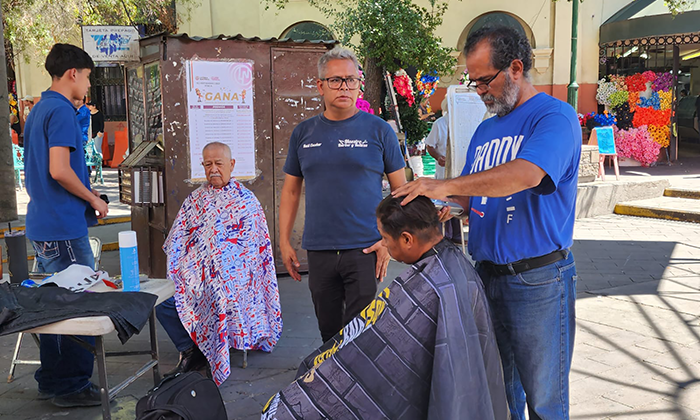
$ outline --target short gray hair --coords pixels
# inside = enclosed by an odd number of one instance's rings
[[[359,62],[355,54],[351,51],[347,49],[340,47],[335,47],[328,51],[323,55],[319,58],[318,65],[319,78],[321,79],[325,78],[326,67],[328,62],[334,60],[351,60],[355,67],[359,69]]]
[[[204,146],[204,147],[202,151],[202,156],[207,149],[216,148],[222,148],[224,151],[224,153],[228,159],[232,159],[232,153],[229,145],[226,144],[221,142],[211,142]]]

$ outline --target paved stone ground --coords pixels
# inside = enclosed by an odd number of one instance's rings
[[[700,418],[700,283],[700,225],[612,215],[576,221],[574,249],[579,273],[577,311],[578,325],[571,385],[572,419],[691,419]],[[234,353],[232,375],[221,388],[230,419],[257,419],[263,405],[272,394],[293,380],[298,363],[320,343],[306,282],[299,284],[286,277],[280,279],[285,334],[272,354],[252,353],[249,357],[249,368],[240,369],[241,353]],[[19,366],[14,383],[0,383],[0,420],[49,419],[55,418],[100,419],[99,409],[57,409],[49,403],[35,400],[36,392],[32,366]],[[113,417],[121,419],[132,419],[135,402],[153,385],[148,374],[128,388],[112,405]],[[140,361],[139,356],[108,361],[108,371],[113,385],[122,379],[129,369],[134,370]],[[178,355],[164,332],[159,328],[159,339],[164,370],[172,368]],[[0,337],[0,371],[7,372],[16,336]],[[133,348],[146,346],[148,336],[144,333],[133,338],[125,347]],[[105,268],[115,270],[118,263],[116,253],[106,253],[104,259]],[[37,353],[35,346],[28,339],[21,355],[34,358]],[[400,264],[392,263],[390,279],[403,269]],[[115,337],[111,337],[107,349],[120,347]]]

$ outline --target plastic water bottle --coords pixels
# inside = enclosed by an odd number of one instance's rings
[[[118,234],[119,241],[121,273],[123,284],[123,291],[140,291],[138,255],[137,246],[137,237],[135,231],[123,231]]]

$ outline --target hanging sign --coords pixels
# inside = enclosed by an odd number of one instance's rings
[[[82,26],[83,48],[91,57],[96,62],[122,62],[139,61],[140,57],[139,43],[140,35],[137,29],[132,26]]]

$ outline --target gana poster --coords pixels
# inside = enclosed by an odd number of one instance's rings
[[[250,179],[255,177],[255,146],[253,92],[253,63],[249,61],[226,62],[222,61],[202,61],[195,60],[186,62],[187,76],[188,121],[190,144],[190,179],[194,182],[205,180],[205,173],[202,164],[202,149],[206,144],[216,141],[230,145],[233,157],[236,161],[233,174],[237,179]]]

